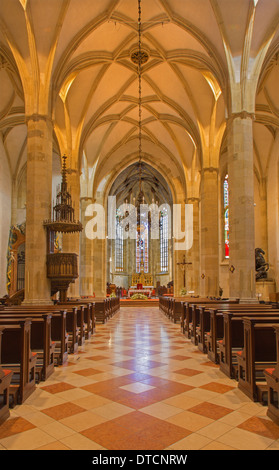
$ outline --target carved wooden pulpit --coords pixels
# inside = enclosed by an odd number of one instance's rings
[[[67,301],[67,291],[70,284],[78,278],[78,258],[76,253],[64,253],[55,248],[56,237],[58,233],[73,233],[82,231],[82,224],[75,220],[74,208],[72,206],[72,198],[67,188],[66,167],[66,156],[63,157],[61,189],[56,198],[56,204],[53,208],[53,219],[43,223],[47,231],[47,275],[51,282],[51,296],[59,292],[61,302]]]

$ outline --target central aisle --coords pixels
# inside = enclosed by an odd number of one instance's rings
[[[237,383],[229,379],[192,344],[182,336],[179,325],[172,324],[156,307],[144,308],[123,307],[106,325],[97,325],[97,332],[76,355],[71,355],[67,365],[57,368],[48,381],[39,385],[33,395],[22,405],[11,411],[11,417],[0,428],[0,449],[53,449],[98,450],[102,449],[117,450],[157,450],[170,449],[174,450],[209,449],[258,449],[279,448],[279,428],[266,415],[266,408],[251,401],[237,389]]]

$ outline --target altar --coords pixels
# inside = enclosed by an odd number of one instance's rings
[[[154,288],[153,283],[153,279],[152,275],[146,273],[140,272],[142,273],[133,274],[132,277],[132,283],[128,290],[128,298],[129,298],[135,294],[141,294],[145,295],[149,298],[151,298]]]
[[[147,287],[145,288],[139,289],[136,287],[131,286],[128,291],[128,298],[135,294],[142,294],[147,296],[147,297],[151,298],[153,289],[153,286],[150,286],[148,289]]]

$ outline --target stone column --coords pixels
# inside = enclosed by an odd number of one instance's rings
[[[262,248],[265,252],[265,257],[267,262],[268,260],[268,242],[267,221],[267,182],[266,178],[262,178],[260,182],[260,210],[261,232],[261,244],[260,248]]]
[[[79,259],[80,251],[80,232],[75,232],[77,233],[63,234],[63,252],[74,253],[78,254],[79,277],[75,281],[75,282],[70,284],[67,293],[68,297],[80,298],[80,257]],[[69,169],[69,174],[67,174],[67,184],[68,190],[72,197],[72,203],[75,210],[75,219],[80,221],[80,175],[78,170],[74,169]]]
[[[80,283],[80,294],[86,296],[93,295],[93,241],[86,236],[85,229],[86,224],[88,220],[85,216],[85,211],[87,206],[92,203],[92,198],[86,197],[80,198],[81,216],[81,222],[83,226],[83,230],[80,236]]]
[[[192,263],[187,269],[187,291],[194,291],[196,295],[200,293],[200,245],[199,241],[200,237],[199,218],[199,205],[200,201],[199,198],[193,197],[187,198],[187,204],[193,204],[193,243],[192,247],[188,252],[188,262]]]
[[[255,240],[254,217],[254,182],[253,159],[253,115],[245,112],[232,115],[228,123],[229,147],[228,169],[229,181],[229,208],[230,240],[230,297],[240,299],[247,302],[255,300]]]
[[[185,246],[184,241],[185,243],[185,201],[181,201],[180,206],[180,212],[178,211],[176,217],[174,212],[172,216],[173,232],[173,270],[174,292],[174,296],[178,297],[181,296],[181,289],[187,288],[186,281],[187,283],[186,272],[184,277],[184,270],[188,269],[181,263],[187,262]]]
[[[200,292],[201,296],[219,296],[219,249],[218,245],[219,241],[218,210],[218,169],[213,167],[203,168],[201,178],[201,202],[200,233],[200,243],[201,241],[200,256],[201,275],[200,282]]]
[[[49,117],[36,114],[27,118],[27,185],[26,208],[26,253],[25,276],[25,304],[32,304],[36,303],[45,304],[51,303],[51,298],[50,282],[47,277],[46,254],[47,256],[47,242],[46,231],[43,226],[43,222],[51,217],[52,168],[52,145],[53,123]]]
[[[93,286],[94,292],[96,297],[106,297],[106,257],[107,243],[107,239],[99,239],[97,238],[93,240]]]

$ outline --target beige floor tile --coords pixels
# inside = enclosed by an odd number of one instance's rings
[[[108,399],[98,395],[92,393],[86,397],[84,397],[71,401],[75,404],[89,410],[93,409],[112,403],[111,400]]]
[[[216,396],[212,398],[208,398],[207,400],[211,403],[220,405],[226,407],[230,408],[233,410],[239,410],[244,407],[243,406],[243,402],[242,404],[238,397],[234,396],[234,394],[232,393],[228,393],[224,394],[219,394]]]
[[[154,389],[155,387],[138,382],[136,382],[131,384],[122,386],[120,388],[124,390],[130,391],[130,392],[138,394],[146,391]]]
[[[186,410],[203,402],[205,400],[199,400],[195,398],[189,396],[187,392],[186,392],[179,395],[169,398],[163,401],[166,403],[166,404]]]
[[[185,395],[190,396],[188,397],[193,398],[200,401],[201,402],[206,401],[210,401],[215,398],[220,396],[220,394],[218,394],[215,392],[213,392],[198,388],[194,388],[190,390],[186,392],[185,391]]]
[[[190,431],[195,432],[200,429],[207,426],[213,422],[213,420],[209,418],[187,411],[184,411],[180,413],[167,419],[167,421],[178,426],[180,426],[189,430]]]
[[[85,390],[78,388],[76,388],[69,390],[61,392],[60,392],[56,394],[57,398],[60,398],[65,401],[72,401],[83,398],[87,398],[91,394]]]
[[[57,422],[48,416],[46,414],[39,411],[34,411],[33,409],[33,411],[25,415],[24,414],[24,418],[37,427],[41,427]]]
[[[209,438],[194,433],[179,441],[168,448],[170,450],[189,450],[187,451],[195,450],[199,450],[208,445],[212,442]]]
[[[49,434],[37,428],[21,433],[2,439],[1,444],[8,450],[34,450],[37,448],[50,443],[53,442],[53,437]]]
[[[252,416],[258,415],[262,410],[263,408],[261,404],[250,400],[246,401],[246,399],[240,408],[239,406],[239,410]]]
[[[73,434],[75,431],[69,427],[61,423],[61,422],[54,421],[51,423],[41,427],[40,429],[51,436],[57,440],[67,437]]]
[[[122,405],[118,403],[113,402],[111,403],[94,409],[94,413],[95,413],[108,419],[113,419],[118,417],[129,413],[134,411],[133,409],[124,405]]]
[[[201,450],[206,450],[210,451],[211,450],[215,451],[217,450],[221,450],[223,451],[228,450],[232,451],[233,450],[238,450],[228,445],[226,445],[220,442],[216,441],[211,441],[210,443],[204,446]]]
[[[104,448],[98,444],[87,438],[78,433],[76,433],[72,435],[61,439],[60,442],[72,450],[80,450],[78,451],[87,450],[103,450]]]
[[[218,421],[214,422],[203,428],[199,430],[198,430],[196,434],[199,434],[214,440],[233,429],[233,427],[232,426],[222,422],[221,423],[219,419]]]
[[[80,432],[93,426],[96,426],[105,422],[109,419],[105,417],[95,413],[92,411],[84,411],[86,412],[79,413],[73,416],[68,417],[60,420],[60,423],[69,428],[77,432]]]
[[[248,414],[243,412],[241,408],[238,409],[240,410],[234,411],[221,418],[220,419],[219,421],[232,426],[235,427],[249,419],[251,415]]]
[[[272,440],[247,431],[236,428],[233,429],[220,437],[216,440],[224,444],[229,445],[240,450],[264,450],[272,444]]]
[[[141,412],[145,413],[158,418],[161,419],[166,419],[170,417],[178,414],[184,411],[180,408],[173,406],[167,404],[162,402],[160,402],[140,409]]]

